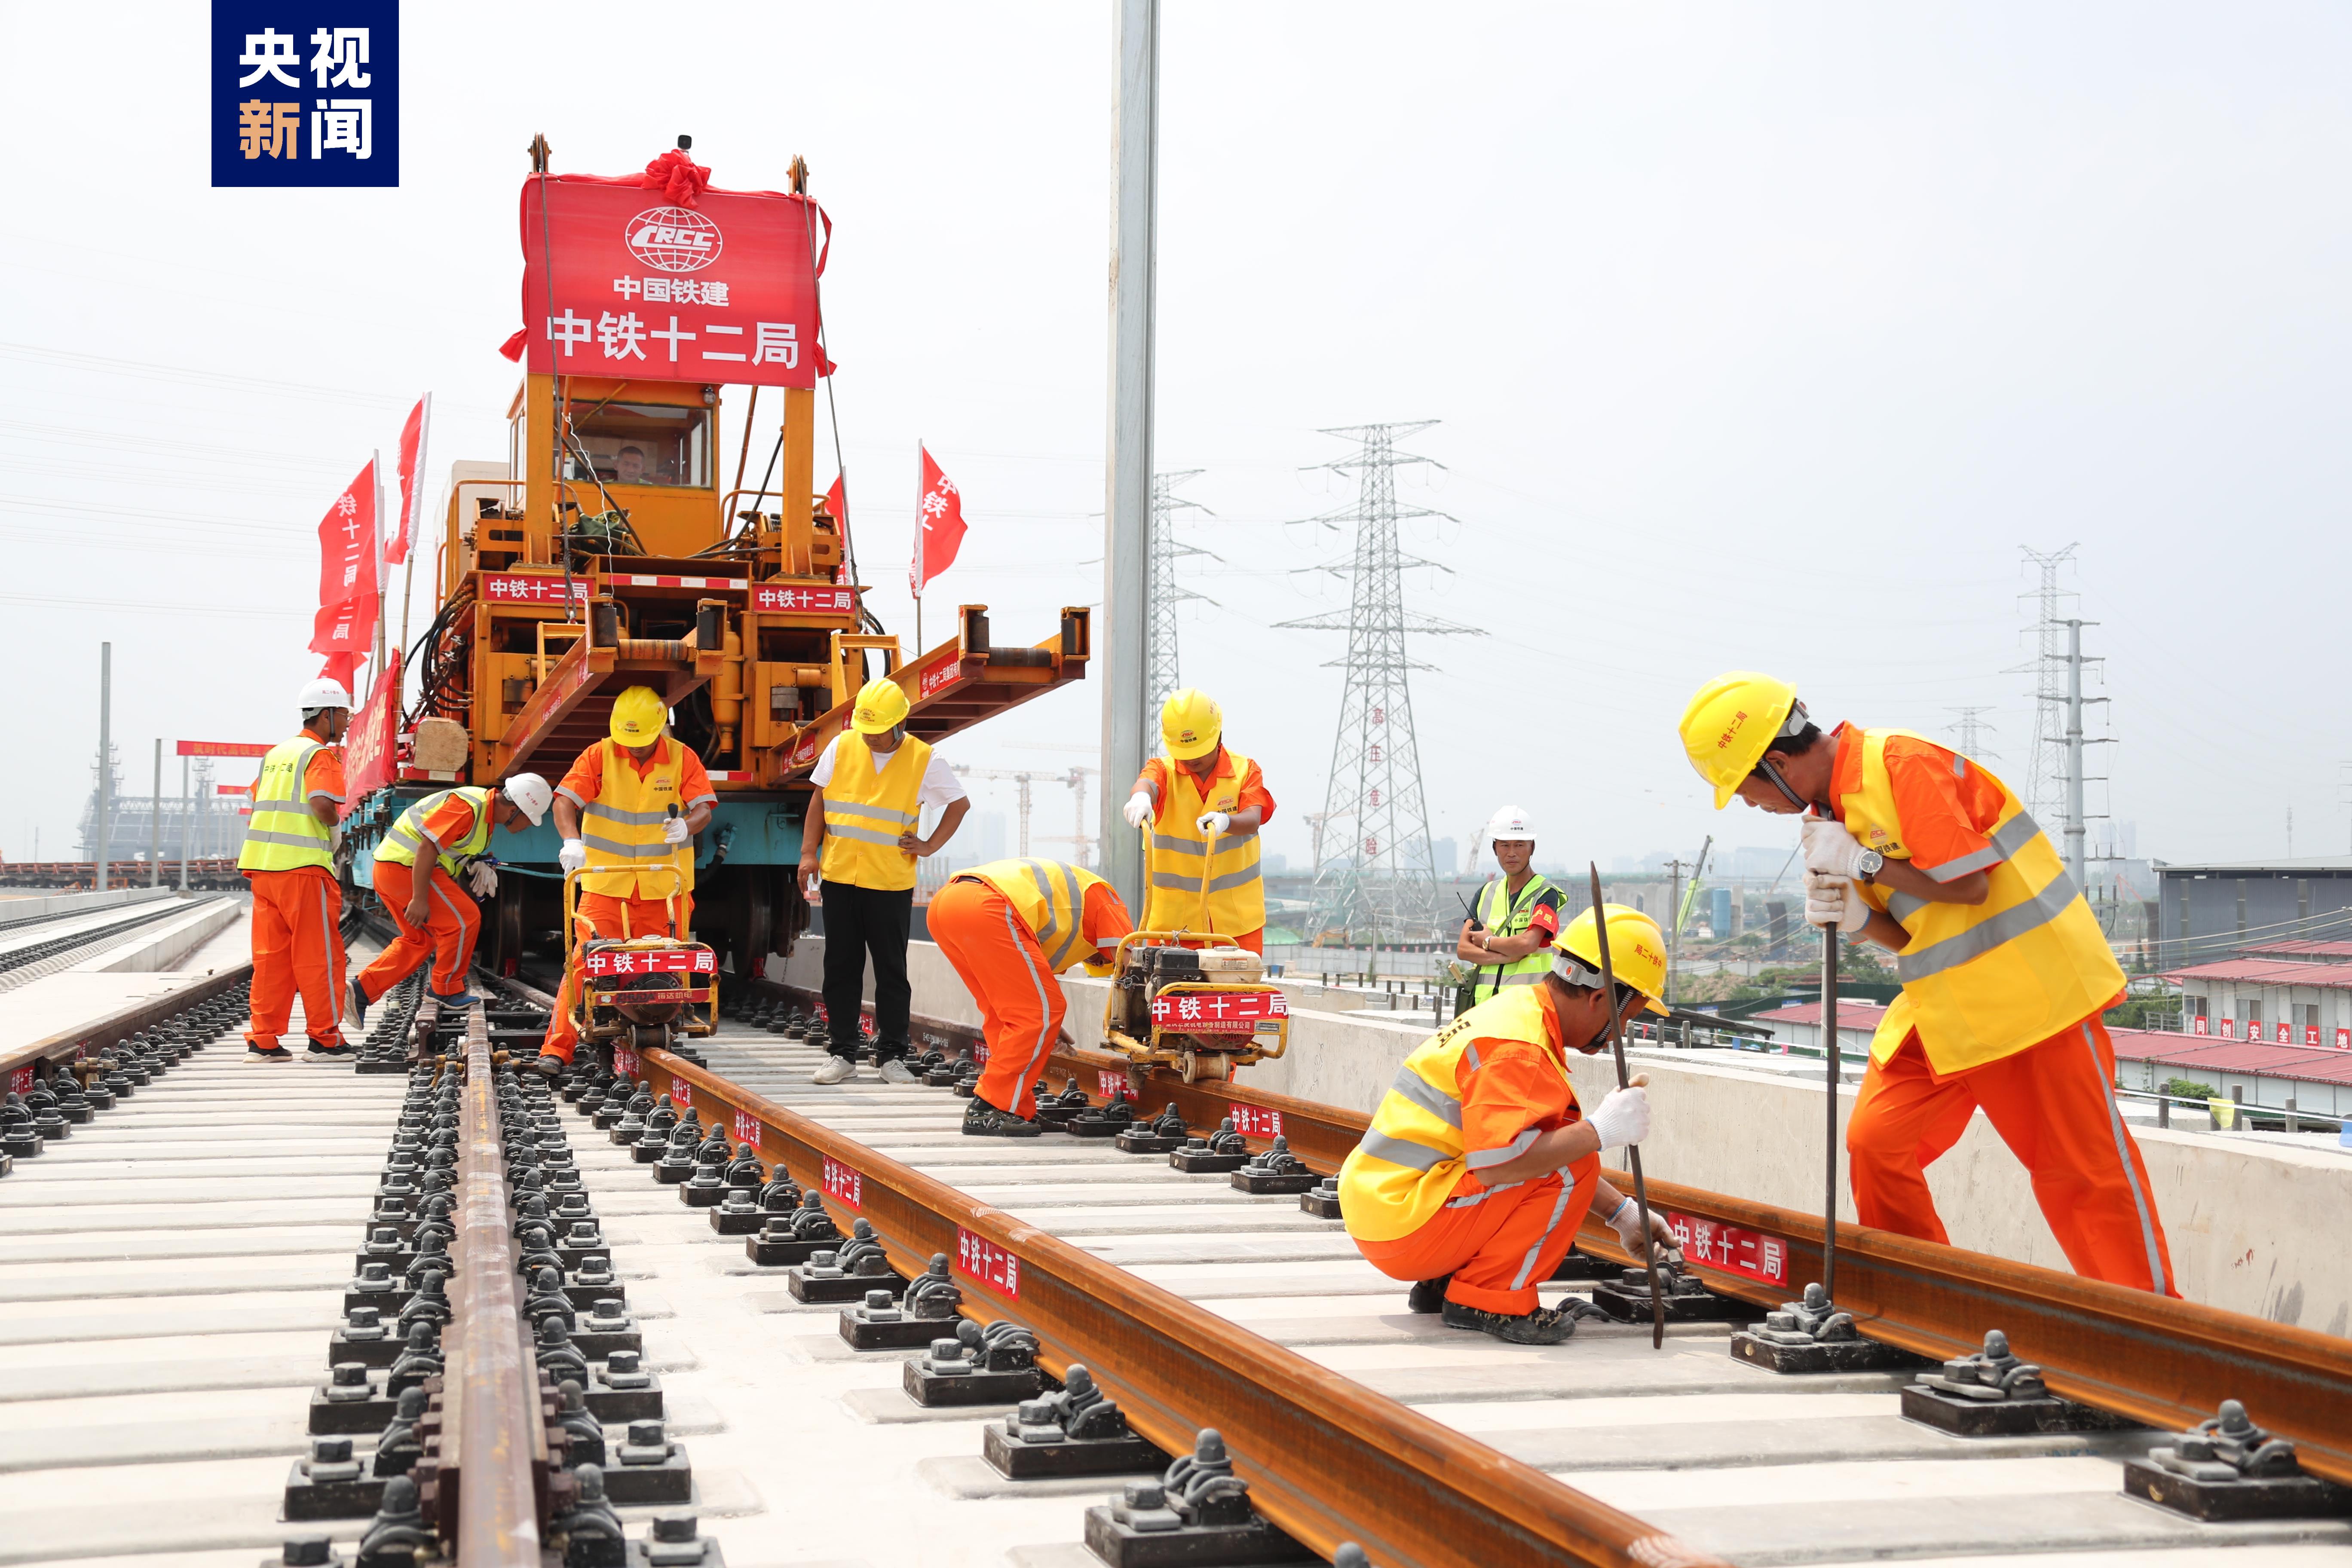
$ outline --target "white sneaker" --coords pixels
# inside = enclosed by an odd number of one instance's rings
[[[825,1060],[813,1073],[813,1082],[822,1085],[837,1084],[853,1078],[856,1070],[853,1063],[845,1058],[828,1055]]]
[[[918,1081],[915,1075],[903,1060],[892,1058],[882,1065],[878,1074],[884,1082],[895,1084],[910,1084]]]

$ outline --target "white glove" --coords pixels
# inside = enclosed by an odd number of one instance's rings
[[[486,898],[495,895],[498,886],[498,877],[495,868],[488,862],[477,862],[471,868],[468,875],[468,885],[471,891],[477,898]]]
[[[1612,1090],[1587,1120],[1599,1136],[1602,1150],[1643,1141],[1651,1127],[1651,1112],[1644,1088],[1639,1086]]]
[[[687,842],[690,836],[688,826],[685,819],[681,816],[666,818],[663,826],[663,836],[665,843],[674,846]]]
[[[1820,927],[1834,926],[1843,931],[1858,931],[1867,922],[1871,910],[1851,880],[1842,876],[1810,870],[1805,873],[1805,918],[1808,923]]]
[[[576,872],[584,868],[587,859],[587,853],[583,841],[578,838],[563,839],[559,855],[559,865],[565,873]]]
[[[1211,811],[1203,814],[1196,820],[1196,829],[1205,836],[1223,837],[1229,832],[1231,822],[1231,815],[1221,811]]]
[[[1863,847],[1845,826],[1832,818],[1808,817],[1800,825],[1805,865],[1810,871],[1825,872],[1843,879],[1853,877]]]
[[[1153,802],[1148,792],[1138,791],[1129,797],[1123,809],[1123,815],[1129,826],[1139,827],[1153,813]]]
[[[1610,1217],[1609,1222],[1627,1249],[1641,1258],[1649,1251],[1642,1236],[1641,1207],[1629,1196],[1624,1199],[1616,1214]],[[1659,1245],[1663,1253],[1680,1253],[1679,1240],[1664,1215],[1654,1208],[1649,1213],[1649,1237]]]
[[[338,824],[331,826],[330,835],[331,857],[339,853],[345,837],[344,828]]]

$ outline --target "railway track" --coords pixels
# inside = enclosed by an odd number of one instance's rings
[[[134,908],[136,911],[123,916],[113,911],[82,911],[37,917],[0,927],[0,993],[90,958],[135,936],[141,930],[202,907],[209,899],[188,901],[167,900]],[[66,928],[48,935],[51,926]]]

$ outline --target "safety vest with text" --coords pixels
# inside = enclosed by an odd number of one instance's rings
[[[488,844],[492,824],[488,803],[493,792],[485,787],[461,786],[431,794],[413,805],[396,820],[374,852],[374,859],[414,867],[418,850],[423,847],[425,820],[453,796],[463,799],[474,808],[475,826],[461,841],[441,846],[438,863],[442,870],[455,876],[458,858],[480,854]]]
[[[609,739],[596,743],[605,750],[599,795],[583,806],[582,837],[588,859],[580,885],[585,892],[616,898],[664,900],[674,894],[682,898],[692,891],[694,870],[692,840],[672,846],[666,841],[664,826],[673,805],[684,813],[679,742],[667,736],[660,744],[667,759],[653,762],[641,777],[628,752]],[[676,868],[675,881],[664,868]]]
[[[1349,1235],[1361,1240],[1394,1240],[1416,1232],[1450,1202],[1469,1165],[1462,1131],[1463,1107],[1459,1086],[1465,1063],[1474,1074],[1479,1069],[1477,1041],[1521,1040],[1541,1047],[1564,1081],[1572,1084],[1564,1061],[1550,1046],[1542,993],[1534,987],[1513,986],[1457,1017],[1407,1057],[1373,1116],[1370,1127],[1344,1162],[1338,1178],[1343,1215]],[[1486,1152],[1489,1165],[1504,1163],[1524,1150],[1517,1146]],[[1484,1190],[1460,1201],[1475,1204],[1488,1194]],[[1532,1129],[1520,1142],[1533,1142]],[[1570,1086],[1570,1105],[1577,1103]]]
[[[266,756],[250,795],[252,812],[237,863],[243,871],[288,871],[310,866],[332,870],[332,842],[330,826],[316,820],[304,792],[304,780],[311,760],[327,744],[307,732],[274,746]]]
[[[1171,795],[1152,826],[1148,857],[1149,891],[1144,929],[1155,931],[1187,931],[1239,936],[1262,929],[1265,921],[1257,835],[1221,837],[1213,850],[1196,823],[1207,811],[1236,812],[1240,787],[1253,766],[1249,758],[1227,750],[1231,775],[1214,779],[1204,795],[1200,781],[1172,760],[1166,766]]]
[[[1955,772],[1974,768],[2001,791],[2000,815],[1986,835],[1991,847],[1935,868],[1940,880],[1984,869],[1990,883],[1985,901],[1976,905],[1932,901],[1868,884],[1857,884],[1865,900],[1901,924],[1911,940],[1894,963],[1903,988],[1874,1032],[1871,1054],[1885,1062],[1916,1029],[1929,1064],[1939,1074],[1954,1073],[2003,1058],[2037,1045],[2104,1008],[2126,987],[2126,979],[2097,922],[2053,846],[2005,783],[1973,761],[1953,753]],[[1857,731],[1863,748],[1860,789],[1839,798],[1839,817],[1863,846],[1894,859],[1910,859],[1884,752],[1890,737],[1925,741],[1906,730]]]
[[[1539,897],[1547,891],[1557,892],[1556,887],[1541,875],[1532,875],[1516,897],[1508,893],[1507,878],[1493,879],[1482,889],[1477,906],[1479,921],[1493,936],[1518,936],[1528,932]],[[1548,948],[1540,948],[1512,963],[1482,966],[1477,973],[1474,1000],[1480,1003],[1492,998],[1501,987],[1538,984],[1551,967],[1553,955]]]
[[[915,888],[918,873],[917,858],[898,847],[899,837],[919,827],[921,789],[933,749],[910,736],[903,738],[889,764],[877,772],[870,745],[861,733],[845,732],[835,747],[834,773],[823,790],[825,838],[822,853],[821,876],[826,880],[878,890],[901,890]]]
[[[1079,867],[1057,861],[1031,859],[1005,859],[980,865],[960,875],[979,879],[1003,895],[1045,956],[1049,971],[1055,973],[1084,960],[1091,973],[1108,973],[1108,964],[1092,962],[1097,946],[1082,931],[1084,904],[1089,890],[1105,880]]]

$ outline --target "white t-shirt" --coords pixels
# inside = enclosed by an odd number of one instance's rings
[[[968,795],[939,751],[933,748],[919,794],[919,805],[941,808]],[[835,770],[836,752],[846,735],[837,735],[828,743],[812,771],[811,781],[821,790],[830,784]],[[877,774],[887,771],[898,752],[874,752],[874,765]]]

